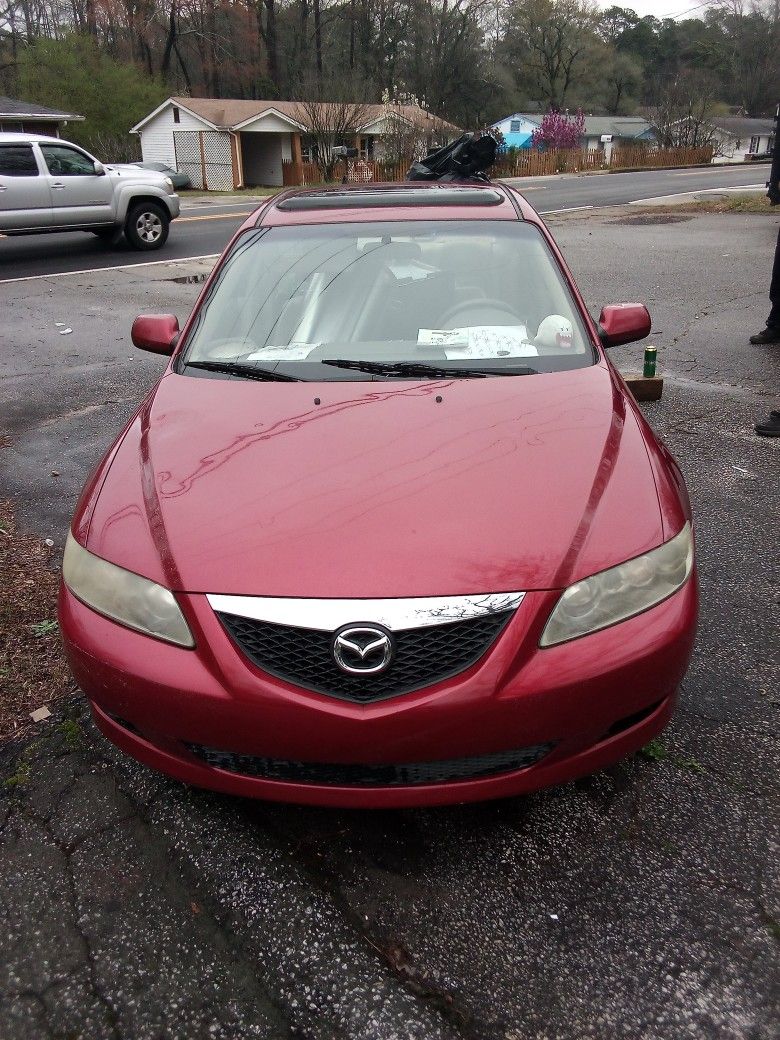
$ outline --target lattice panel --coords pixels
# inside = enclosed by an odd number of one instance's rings
[[[205,172],[208,189],[228,191],[234,187],[231,147],[229,134],[216,131],[203,131],[202,136],[206,168]]]
[[[188,175],[193,188],[204,188],[200,146],[200,135],[198,131],[174,131],[173,136],[177,167],[179,171]]]
[[[231,190],[234,185],[234,177],[230,135],[220,131],[174,131],[174,144],[178,169],[189,176],[193,187],[212,190]]]

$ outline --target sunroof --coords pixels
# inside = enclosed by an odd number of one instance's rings
[[[466,186],[449,186],[445,188],[391,188],[375,190],[324,191],[291,196],[279,202],[277,209],[292,211],[328,209],[359,209],[370,208],[471,206],[480,207],[500,205],[504,201],[504,196],[496,190]]]

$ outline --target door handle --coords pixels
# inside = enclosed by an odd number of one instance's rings
[[[0,184],[0,191],[4,191],[7,190],[7,186]]]
[[[57,189],[62,189],[66,186],[61,182],[56,182],[51,185],[52,188]]]

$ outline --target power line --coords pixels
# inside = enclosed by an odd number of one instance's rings
[[[673,20],[690,14],[704,7],[710,6],[713,0],[704,0],[704,2],[699,3],[690,9],[679,12],[678,13],[664,16],[667,19]]]

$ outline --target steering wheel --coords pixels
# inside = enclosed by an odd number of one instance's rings
[[[520,325],[524,323],[519,315],[509,308],[506,302],[494,298],[486,297],[477,299],[458,302],[445,313],[439,320],[440,327],[458,327],[458,324],[450,325],[458,315],[469,313],[486,313],[485,319],[470,324],[499,325],[503,324],[512,325]]]

